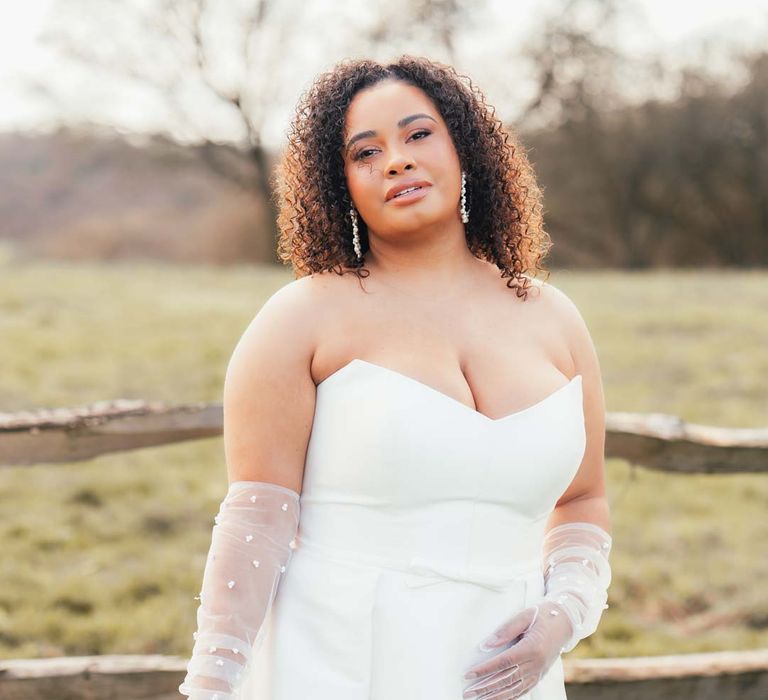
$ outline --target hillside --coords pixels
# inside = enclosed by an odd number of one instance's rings
[[[254,192],[246,192],[212,170],[203,157],[203,149],[176,144],[160,136],[132,141],[118,134],[62,130],[48,134],[0,133],[0,241],[7,241],[20,256],[80,260],[109,260],[144,258],[181,262],[210,262],[215,263],[271,261],[272,242],[258,230],[262,203]],[[247,170],[253,168],[242,155],[227,146],[217,146],[219,159],[226,158],[236,167]]]

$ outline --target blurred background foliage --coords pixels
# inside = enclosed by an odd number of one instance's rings
[[[69,0],[53,5],[41,39],[60,72],[30,80],[29,89],[46,101],[54,128],[17,130],[0,135],[0,237],[16,257],[91,260],[159,259],[176,262],[275,262],[276,215],[268,178],[284,139],[284,130],[298,96],[315,74],[343,58],[364,56],[384,61],[406,51],[450,63],[484,90],[498,117],[521,138],[546,191],[546,226],[555,243],[548,260],[553,267],[643,269],[667,266],[764,266],[768,260],[768,63],[767,40],[743,46],[728,34],[678,55],[629,51],[626,37],[653,46],[653,35],[640,24],[643,3],[612,0],[557,0],[532,6],[522,34],[519,4],[449,0],[396,0],[366,4],[232,0],[216,4],[207,0],[115,1]],[[768,40],[768,5],[755,3],[754,16],[763,20]],[[136,113],[149,115],[142,131],[131,127]],[[703,3],[679,3],[703,14]],[[105,40],[104,27],[115,29]]]

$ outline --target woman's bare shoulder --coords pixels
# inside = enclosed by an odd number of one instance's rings
[[[274,291],[261,306],[251,323],[254,329],[260,328],[256,335],[267,333],[273,336],[302,347],[305,355],[312,355],[322,329],[333,316],[345,297],[345,289],[352,284],[356,284],[354,274],[339,275],[332,271],[321,271],[291,281]]]
[[[577,304],[567,293],[557,286],[540,280],[541,298],[548,314],[566,335],[567,341],[572,354],[575,358],[588,357],[594,353],[593,343],[587,323]]]
[[[316,311],[318,306],[322,306],[330,296],[338,293],[341,288],[349,284],[349,278],[355,276],[349,273],[341,275],[335,272],[326,270],[312,273],[291,281],[279,288],[270,296],[265,304],[282,306],[286,311],[292,310],[296,313],[302,313],[308,311]]]

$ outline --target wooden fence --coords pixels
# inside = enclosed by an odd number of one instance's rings
[[[222,435],[222,408],[220,404],[171,405],[121,400],[74,408],[0,414],[0,466],[70,463],[109,453]],[[674,697],[678,700],[768,700],[768,648],[749,651],[725,651],[713,653],[602,659],[564,659],[568,700],[655,700]],[[619,457],[644,467],[666,472],[731,474],[768,471],[768,429],[736,429],[690,424],[673,415],[611,412],[606,417],[606,458]],[[186,659],[170,656],[106,655],[90,657],[0,660],[0,697],[4,700],[168,700],[180,698],[177,688],[185,674]]]

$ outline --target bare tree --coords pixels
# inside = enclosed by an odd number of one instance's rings
[[[523,47],[522,54],[527,59],[537,87],[534,96],[521,112],[520,123],[526,126],[556,126],[567,121],[592,117],[598,112],[604,112],[624,105],[629,95],[628,87],[634,80],[646,78],[649,71],[659,69],[654,65],[641,66],[627,57],[619,47],[618,33],[622,23],[639,20],[640,7],[632,2],[613,0],[558,0],[549,12],[543,15]]]
[[[222,46],[213,26],[215,4],[207,0],[157,0],[151,3],[114,0],[70,0],[58,6],[45,39],[58,49],[63,57],[75,60],[92,71],[96,80],[102,75],[151,89],[157,94],[175,123],[176,131],[197,145],[195,150],[212,170],[243,189],[261,195],[266,219],[260,225],[274,237],[276,212],[269,194],[269,159],[262,140],[263,123],[268,105],[274,100],[278,81],[273,65],[265,65],[263,56],[256,57],[258,47],[268,41],[280,41],[281,24],[270,21],[274,3],[266,0],[247,3],[227,3],[236,32],[228,49],[230,69],[225,73],[215,68],[221,61]],[[216,104],[222,117],[231,123],[237,149],[226,148],[208,132],[210,125],[199,119],[186,96],[193,90],[198,93],[198,104]],[[104,39],[108,31],[111,35],[109,42]]]

